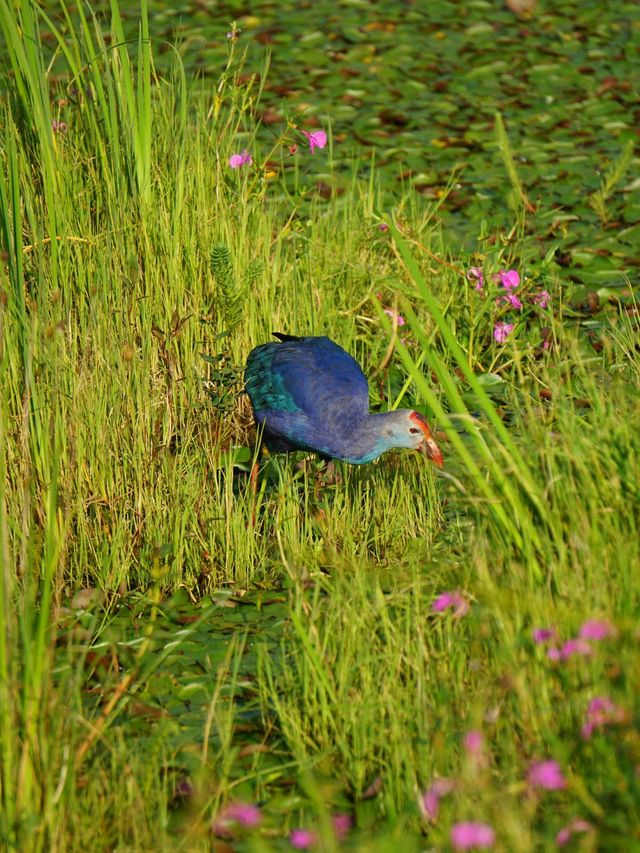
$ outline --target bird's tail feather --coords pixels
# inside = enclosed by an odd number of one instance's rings
[[[283,333],[277,332],[272,332],[272,335],[278,339],[283,342],[290,341],[296,341],[301,340],[301,336],[288,335]]]

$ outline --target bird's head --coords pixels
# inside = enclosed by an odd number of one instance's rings
[[[393,446],[413,449],[423,452],[439,467],[443,467],[443,455],[431,432],[428,422],[421,413],[410,410],[398,410],[392,413],[392,417],[387,424],[389,437],[393,442]]]

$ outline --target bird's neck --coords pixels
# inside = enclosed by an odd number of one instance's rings
[[[369,413],[355,420],[351,420],[345,425],[349,434],[349,443],[353,449],[353,458],[357,457],[357,462],[371,462],[393,446],[393,440],[386,434],[385,422],[393,417],[393,413]]]

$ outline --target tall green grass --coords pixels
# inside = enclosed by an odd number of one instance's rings
[[[353,847],[384,849],[446,847],[450,822],[476,815],[495,824],[503,849],[527,850],[549,844],[559,825],[578,813],[591,821],[605,844],[614,845],[638,816],[633,802],[635,731],[631,723],[593,746],[578,737],[585,705],[597,693],[611,693],[632,715],[638,689],[634,629],[638,605],[639,358],[633,305],[614,305],[601,322],[601,351],[590,348],[578,310],[562,308],[571,286],[527,235],[526,200],[501,122],[496,129],[517,221],[507,249],[479,250],[488,276],[509,262],[552,290],[552,310],[540,318],[530,311],[505,346],[492,342],[493,298],[476,294],[463,277],[470,259],[447,257],[435,207],[404,196],[380,232],[375,170],[329,202],[312,192],[308,157],[287,166],[288,127],[261,149],[255,113],[259,84],[241,79],[243,57],[233,39],[216,91],[204,93],[185,73],[177,52],[170,76],[155,75],[145,4],[136,44],[126,44],[118,3],[111,3],[108,23],[84,9],[62,10],[61,25],[30,3],[3,3],[0,12],[13,88],[2,100],[0,320],[0,554],[3,562],[0,655],[1,842],[10,849],[210,849],[212,817],[232,798],[259,799],[265,808],[265,831],[237,843],[256,850],[287,846],[283,836],[299,822],[313,823],[331,850],[331,811],[346,808],[356,817]],[[364,469],[343,468],[341,484],[328,487],[317,470],[296,471],[293,460],[268,459],[256,493],[245,480],[253,437],[249,408],[239,380],[246,354],[275,330],[329,334],[365,364],[374,406],[413,405],[425,410],[443,435],[446,465],[441,479],[424,459],[395,453]],[[531,642],[531,627],[553,623],[568,637],[592,614],[617,620],[621,636],[590,657],[555,666]],[[571,781],[547,823],[540,798],[526,795],[527,762],[551,754],[563,762]],[[455,776],[459,783],[435,826],[420,816],[416,798],[436,776]],[[432,600],[445,590],[460,590],[472,608],[464,619],[432,612]],[[483,728],[490,753],[482,767],[472,765],[460,742],[470,728]],[[271,630],[251,628],[276,597],[285,610]],[[251,147],[253,167],[230,171],[229,154]],[[604,207],[628,159],[627,154],[597,199]],[[537,339],[543,322],[552,329],[553,347],[541,353]],[[171,621],[170,596],[192,602]],[[399,329],[382,309],[399,309],[409,322]],[[41,29],[53,33],[54,56],[43,47]],[[201,626],[219,619],[223,628],[212,636]]]

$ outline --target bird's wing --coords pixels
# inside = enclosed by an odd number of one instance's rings
[[[326,337],[307,337],[256,347],[249,355],[245,372],[245,384],[256,413],[279,412],[304,413],[312,422],[332,421],[339,411],[347,412],[353,416],[362,416],[368,412],[368,382],[359,365],[347,352]]]

